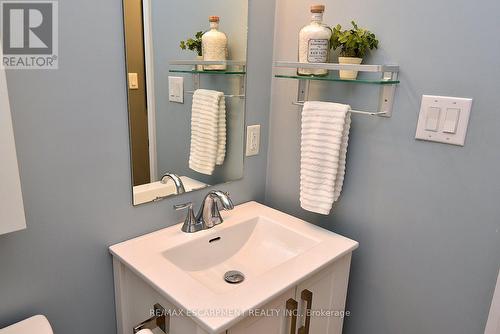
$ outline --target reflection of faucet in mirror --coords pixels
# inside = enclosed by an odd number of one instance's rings
[[[231,210],[235,207],[233,203],[229,196],[229,194],[221,191],[212,191],[206,195],[203,201],[197,216],[196,219],[198,224],[200,224],[207,229],[214,227],[216,225],[221,224],[223,220],[220,214],[220,210]],[[219,208],[219,202],[222,205]]]
[[[170,179],[173,181],[176,188],[176,194],[181,194],[185,193],[185,189],[182,181],[180,177],[176,174],[171,173],[167,173],[162,176],[161,181],[162,184],[166,184],[169,178]]]

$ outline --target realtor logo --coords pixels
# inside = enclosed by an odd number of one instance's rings
[[[1,67],[8,69],[58,69],[58,5],[57,1],[20,1],[5,0],[0,2],[1,12],[1,35],[3,51]]]

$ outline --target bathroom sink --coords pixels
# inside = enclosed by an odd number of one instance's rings
[[[164,252],[165,258],[215,293],[223,293],[237,286],[228,284],[222,279],[225,273],[232,270],[237,270],[244,274],[246,280],[251,280],[279,266],[318,244],[320,240],[316,238],[299,233],[264,217],[258,217],[243,221],[239,224],[222,229],[214,235],[208,235],[170,249]]]
[[[174,184],[170,179],[165,185],[160,181],[137,186],[133,186],[133,197],[134,205],[137,205],[150,202],[160,198],[176,194],[176,189]],[[209,185],[182,175],[180,178],[182,181],[186,192],[201,189],[209,186]]]
[[[223,212],[224,223],[211,229],[191,234],[182,232],[180,224],[134,239],[109,247],[112,254],[122,263],[150,284],[161,294],[179,307],[192,312],[192,319],[210,333],[217,333],[225,330],[242,318],[249,310],[260,307],[293,286],[298,282],[318,272],[358,247],[359,243],[255,202],[250,202],[237,206],[234,210]],[[244,280],[238,284],[229,284],[223,278],[228,271],[238,271],[244,275]],[[211,313],[195,312],[201,310],[233,310],[234,312],[215,316]]]

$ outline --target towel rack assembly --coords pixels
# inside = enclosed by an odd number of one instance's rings
[[[283,68],[296,69],[300,68],[317,69],[326,69],[330,71],[338,71],[342,70],[364,72],[377,74],[381,73],[381,78],[377,79],[366,79],[346,80],[330,74],[325,77],[301,76],[295,74],[291,75],[275,74],[275,78],[290,79],[295,79],[299,82],[296,102],[292,102],[292,105],[303,106],[304,102],[308,100],[311,81],[341,82],[346,83],[370,84],[380,86],[380,94],[379,98],[378,111],[365,111],[351,110],[352,113],[372,116],[387,117],[391,117],[392,115],[396,87],[400,82],[398,79],[399,65],[360,65],[346,64],[324,63],[305,63],[281,61],[274,61],[274,69]]]
[[[170,61],[170,65],[176,68],[171,68],[168,72],[176,73],[192,74],[193,87],[193,91],[185,91],[186,94],[194,94],[194,91],[201,88],[201,75],[233,77],[238,78],[238,90],[237,94],[225,94],[225,98],[238,98],[245,99],[245,95],[246,61],[242,60],[211,61],[195,60],[174,60]],[[228,69],[224,71],[205,71],[202,69],[197,68],[204,65],[226,65]],[[191,66],[191,69],[179,68],[179,66]]]

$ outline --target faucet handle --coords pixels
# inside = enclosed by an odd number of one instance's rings
[[[187,202],[189,203],[178,204],[173,206],[174,210],[178,211],[186,209],[193,209],[193,203],[191,202]]]
[[[188,212],[181,230],[186,233],[192,233],[200,231],[204,229],[204,228],[203,224],[198,223],[194,214],[193,207],[193,202],[189,202],[187,203],[175,205],[173,206],[174,210],[178,211],[188,209]]]

